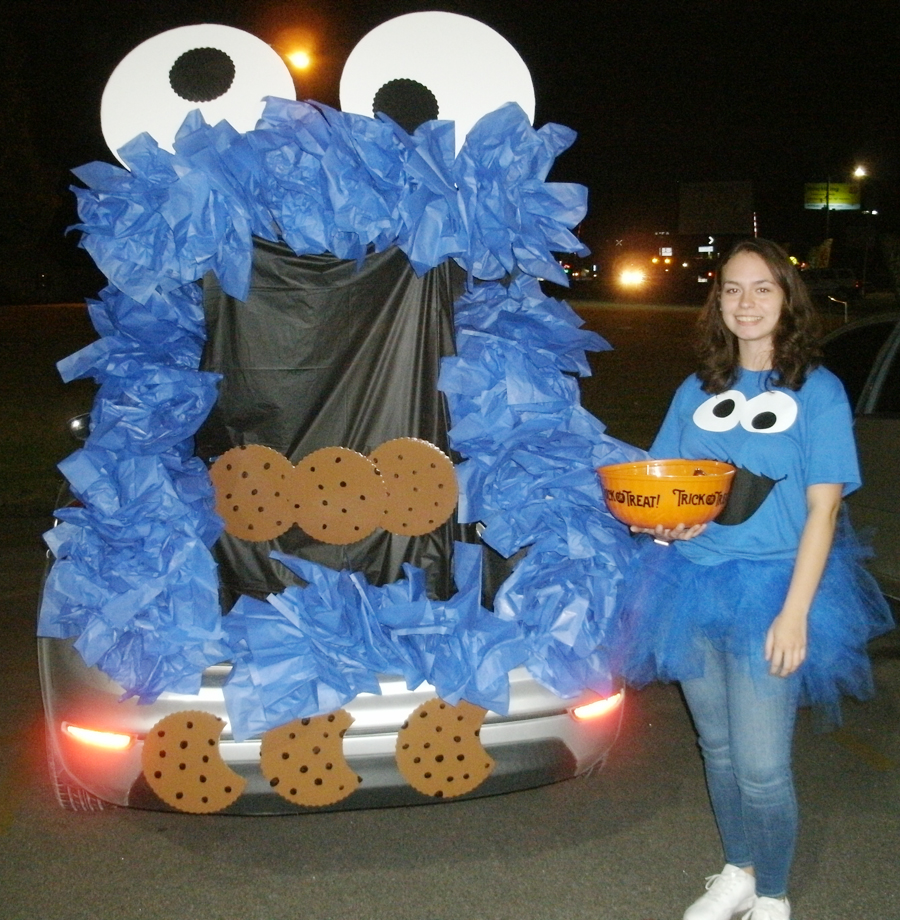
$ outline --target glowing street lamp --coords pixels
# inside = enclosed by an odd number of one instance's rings
[[[853,176],[858,180],[860,188],[860,206],[863,216],[864,247],[862,276],[861,280],[862,286],[862,293],[865,294],[867,278],[868,255],[870,240],[870,232],[873,226],[866,219],[865,215],[869,213],[870,219],[872,215],[863,208],[862,193],[862,180],[868,178],[868,173],[866,167],[860,164],[856,166],[853,172]]]
[[[290,52],[286,55],[286,59],[291,67],[295,70],[305,70],[309,68],[312,62],[312,58],[308,51],[302,49],[298,49]]]
[[[280,23],[274,27],[273,39],[271,43],[276,52],[282,57],[294,73],[309,71],[312,68],[316,68],[320,61],[317,57],[321,43],[321,36],[317,29],[308,25],[291,25]]]
[[[860,210],[863,210],[862,194],[863,184],[863,180],[868,178],[868,172],[865,166],[859,163],[854,169],[852,175],[857,182],[859,190],[859,206]]]
[[[861,164],[857,164],[852,172],[852,178],[856,180],[856,188],[851,184],[834,184],[830,175],[826,178],[824,206],[825,216],[825,239],[830,237],[831,210],[854,209],[861,209],[861,196],[862,180],[868,176],[867,168]],[[855,199],[848,200],[846,196],[855,194]],[[836,200],[833,205],[833,196]]]

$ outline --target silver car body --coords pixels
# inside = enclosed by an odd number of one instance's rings
[[[900,313],[887,313],[861,319],[829,334],[823,341],[825,365],[843,380],[855,412],[855,431],[864,486],[848,498],[852,520],[857,529],[871,532],[875,553],[870,567],[884,593],[890,597],[900,599],[900,477],[897,459],[900,455]]]
[[[140,705],[133,699],[122,702],[123,689],[97,669],[86,665],[70,640],[42,638],[37,641],[47,729],[48,758],[60,805],[73,810],[100,809],[106,804],[168,810],[142,776],[141,757],[144,739],[159,719],[178,711],[197,710],[212,713],[225,721],[219,747],[224,763],[247,780],[246,790],[226,813],[269,814],[323,810],[298,806],[275,794],[260,770],[260,738],[237,742],[232,737],[222,689],[232,667],[226,663],[205,670],[198,696],[164,693],[152,705]],[[540,785],[587,773],[603,762],[620,730],[623,694],[616,694],[596,717],[581,721],[572,714],[577,706],[599,700],[595,693],[564,701],[534,681],[523,667],[510,672],[510,707],[507,715],[488,712],[479,739],[496,764],[491,776],[473,792],[459,798],[496,794]],[[427,683],[410,692],[401,678],[386,677],[381,680],[381,695],[362,693],[344,707],[355,719],[344,737],[343,752],[349,766],[363,779],[359,787],[346,799],[330,808],[343,809],[449,801],[454,799],[428,798],[408,785],[395,764],[397,733],[413,710],[436,695]],[[72,737],[72,726],[98,732],[99,742],[110,732],[127,736],[125,749],[112,750]]]

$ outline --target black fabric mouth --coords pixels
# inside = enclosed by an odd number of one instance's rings
[[[738,467],[733,480],[726,506],[715,519],[715,523],[726,526],[734,526],[745,522],[756,513],[770,493],[775,484],[781,480],[775,480],[763,475],[755,474],[744,468]]]

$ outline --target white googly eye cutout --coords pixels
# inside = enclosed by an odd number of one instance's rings
[[[262,112],[266,95],[295,100],[296,94],[292,76],[286,64],[272,48],[257,37],[238,29],[216,24],[205,24],[181,27],[157,35],[133,49],[116,67],[105,87],[101,101],[101,126],[106,143],[119,160],[118,149],[145,131],[163,148],[171,152],[177,131],[190,111],[199,109],[207,123],[214,125],[225,119],[239,134],[253,129]]]
[[[712,432],[724,432],[733,429],[740,423],[745,405],[747,401],[745,396],[737,390],[728,390],[707,400],[696,409],[693,415],[693,422],[701,429]]]
[[[781,433],[789,429],[795,423],[798,413],[797,401],[787,393],[779,391],[772,391],[760,394],[747,401],[741,413],[741,426],[748,431],[769,434]]]
[[[530,72],[522,59],[510,43],[491,28],[474,19],[453,13],[431,11],[406,14],[387,21],[364,36],[351,53],[343,69],[340,85],[341,108],[346,112],[372,117],[377,112],[384,112],[411,134],[421,123],[437,118],[454,121],[457,154],[473,125],[482,117],[509,102],[517,102],[533,123],[535,107],[535,96]]]

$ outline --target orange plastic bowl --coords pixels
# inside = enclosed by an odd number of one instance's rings
[[[617,464],[598,468],[607,505],[611,513],[624,524],[653,528],[660,524],[670,529],[682,524],[688,527],[712,521],[725,507],[736,467],[724,462],[708,460],[666,459]]]

